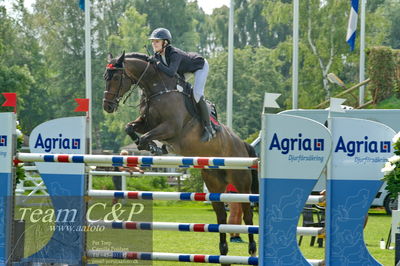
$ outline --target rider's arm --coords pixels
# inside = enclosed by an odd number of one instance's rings
[[[157,67],[158,69],[166,74],[171,77],[174,77],[177,72],[179,66],[182,58],[178,53],[172,53],[170,57],[170,62],[169,66],[164,65],[162,62],[157,63]]]

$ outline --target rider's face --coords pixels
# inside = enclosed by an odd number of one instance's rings
[[[165,41],[161,40],[152,40],[152,45],[154,53],[155,52],[162,53],[163,49],[163,42]]]

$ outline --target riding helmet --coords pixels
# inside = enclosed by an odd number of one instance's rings
[[[167,40],[170,44],[171,42],[172,36],[169,30],[164,28],[156,28],[151,34],[149,38],[151,40]]]

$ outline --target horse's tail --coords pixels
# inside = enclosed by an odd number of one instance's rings
[[[256,170],[251,170],[252,178],[251,193],[256,194],[260,193],[259,192],[259,188],[258,171]],[[257,157],[256,151],[255,151],[254,147],[249,144],[246,142],[244,142],[248,153],[249,157]]]

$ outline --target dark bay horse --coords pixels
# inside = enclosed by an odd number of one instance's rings
[[[169,150],[182,156],[221,157],[256,157],[253,147],[243,141],[229,128],[221,124],[221,128],[210,142],[201,142],[200,139],[203,128],[199,120],[189,114],[184,102],[185,95],[177,90],[177,79],[167,76],[147,61],[147,55],[137,53],[123,54],[119,58],[114,59],[109,54],[109,61],[104,75],[106,82],[106,89],[104,93],[103,106],[104,110],[109,113],[116,111],[119,102],[125,93],[129,91],[134,83],[142,89],[142,98],[140,106],[140,115],[138,119],[127,124],[126,132],[138,143],[138,148],[145,149],[155,140],[161,141],[167,145]],[[258,178],[256,170],[230,170],[202,169],[202,175],[203,179],[210,193],[223,193],[228,183],[233,184],[237,189],[239,193],[258,193]],[[223,202],[213,202],[212,206],[216,214],[218,223],[227,224],[227,216]],[[243,217],[245,225],[252,225],[253,214],[249,203],[242,203]],[[221,255],[226,255],[228,251],[225,233],[220,233],[220,242],[219,247]],[[249,253],[254,256],[256,252],[256,245],[253,234],[249,234]],[[135,132],[142,134],[139,139]]]

